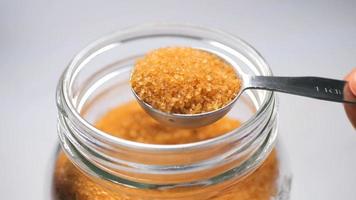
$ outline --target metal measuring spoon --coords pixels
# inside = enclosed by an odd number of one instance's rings
[[[185,114],[167,113],[154,108],[141,99],[131,87],[131,89],[140,106],[152,117],[161,123],[171,126],[185,128],[194,128],[204,126],[212,123],[223,117],[225,115],[230,111],[236,101],[243,92],[248,89],[258,89],[281,92],[318,99],[343,103],[347,103],[356,104],[356,97],[351,92],[347,81],[316,77],[288,77],[266,76],[252,76],[244,73],[240,70],[236,69],[240,79],[241,79],[242,83],[241,89],[234,99],[226,105],[218,109],[208,112],[197,114]]]

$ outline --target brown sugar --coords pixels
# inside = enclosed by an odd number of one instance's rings
[[[107,189],[98,184],[93,180],[89,178],[75,167],[62,151],[57,160],[55,173],[54,176],[54,195],[56,200],[137,200],[133,198],[129,198],[124,195]],[[214,200],[270,200],[272,196],[276,194],[276,180],[278,176],[278,169],[276,153],[274,150],[264,163],[254,172],[244,179],[234,185],[227,190],[222,192],[219,196],[212,199]]]
[[[199,141],[218,136],[234,129],[240,126],[240,121],[226,117],[208,126],[195,129],[182,129],[167,127],[160,124],[155,121],[141,109],[137,102],[129,102],[129,103],[121,105],[105,114],[97,123],[96,127],[112,135],[134,141],[159,144],[175,144]],[[71,161],[61,152],[56,163],[56,168],[54,176],[54,182],[55,196],[57,200],[68,200],[72,199],[81,200],[135,200],[135,198],[128,197],[124,194],[107,189],[96,183],[93,179],[89,178],[75,167]],[[274,150],[265,162],[254,172],[245,178],[224,191],[219,195],[212,199],[219,200],[269,200],[276,192],[275,186],[278,175],[278,163],[276,153]]]
[[[168,47],[155,50],[148,53],[136,62],[131,78],[131,86],[136,93],[141,99],[155,108],[168,113],[190,114],[194,114],[206,112],[218,109],[229,103],[239,92],[241,85],[241,81],[231,65],[216,55],[205,51],[188,47]]]
[[[197,129],[184,129],[165,126],[159,123],[152,118],[139,106],[137,102],[129,102],[111,110],[102,117],[96,124],[97,128],[114,136],[133,141],[155,144],[176,144],[196,142],[219,136],[232,130],[240,126],[240,121],[225,117],[214,123]]]

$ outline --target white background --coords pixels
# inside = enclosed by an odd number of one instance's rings
[[[195,1],[191,0],[169,1],[98,1],[94,3],[90,1],[0,1],[0,165],[0,199],[22,200],[27,199],[39,200],[47,199],[51,160],[57,144],[56,124],[55,87],[60,74],[73,56],[88,43],[106,34],[124,27],[150,22],[162,22],[189,23],[216,28],[238,35],[256,47],[267,60],[276,75],[294,76],[307,75],[315,75],[336,78],[341,78],[356,65],[356,1],[247,1]],[[289,155],[294,176],[292,191],[292,200],[315,200],[356,199],[356,132],[348,122],[340,104],[319,101],[281,94],[280,99],[280,133]]]

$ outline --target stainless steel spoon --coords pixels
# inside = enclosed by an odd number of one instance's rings
[[[222,117],[230,111],[236,101],[243,92],[248,89],[259,89],[282,92],[302,96],[323,100],[344,103],[356,104],[356,97],[352,94],[346,81],[317,77],[287,77],[265,76],[253,76],[245,74],[237,69],[236,69],[242,82],[242,86],[239,92],[233,100],[228,104],[219,109],[208,112],[197,114],[179,114],[163,112],[154,108],[142,100],[140,98],[132,88],[132,91],[142,108],[150,115],[159,122],[170,126],[186,128],[192,128],[199,127],[213,123]]]

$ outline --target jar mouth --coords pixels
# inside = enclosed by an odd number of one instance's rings
[[[57,104],[60,111],[66,116],[77,123],[87,131],[87,133],[93,136],[99,140],[112,145],[124,147],[131,149],[136,149],[155,152],[160,151],[167,151],[172,152],[199,148],[203,146],[206,147],[214,145],[233,138],[239,138],[246,134],[248,128],[260,118],[261,118],[273,101],[274,93],[266,90],[262,103],[253,115],[239,127],[222,135],[209,139],[192,143],[176,144],[152,144],[136,142],[113,136],[96,128],[96,127],[81,116],[73,102],[70,96],[72,92],[72,86],[73,81],[79,72],[90,59],[113,48],[121,42],[126,42],[138,37],[160,36],[160,34],[151,33],[153,34],[144,36],[137,34],[130,38],[127,37],[118,41],[121,36],[125,36],[129,34],[140,32],[142,30],[154,30],[158,28],[165,30],[177,29],[182,30],[193,30],[217,34],[233,42],[238,43],[248,54],[253,56],[262,71],[261,75],[273,75],[265,60],[251,45],[239,38],[219,30],[192,25],[182,24],[171,24],[160,23],[156,24],[147,24],[130,28],[120,31],[114,33],[99,39],[90,44],[77,54],[67,67],[60,80],[57,90]],[[191,36],[187,33],[171,33],[172,35],[176,34],[178,35]]]

